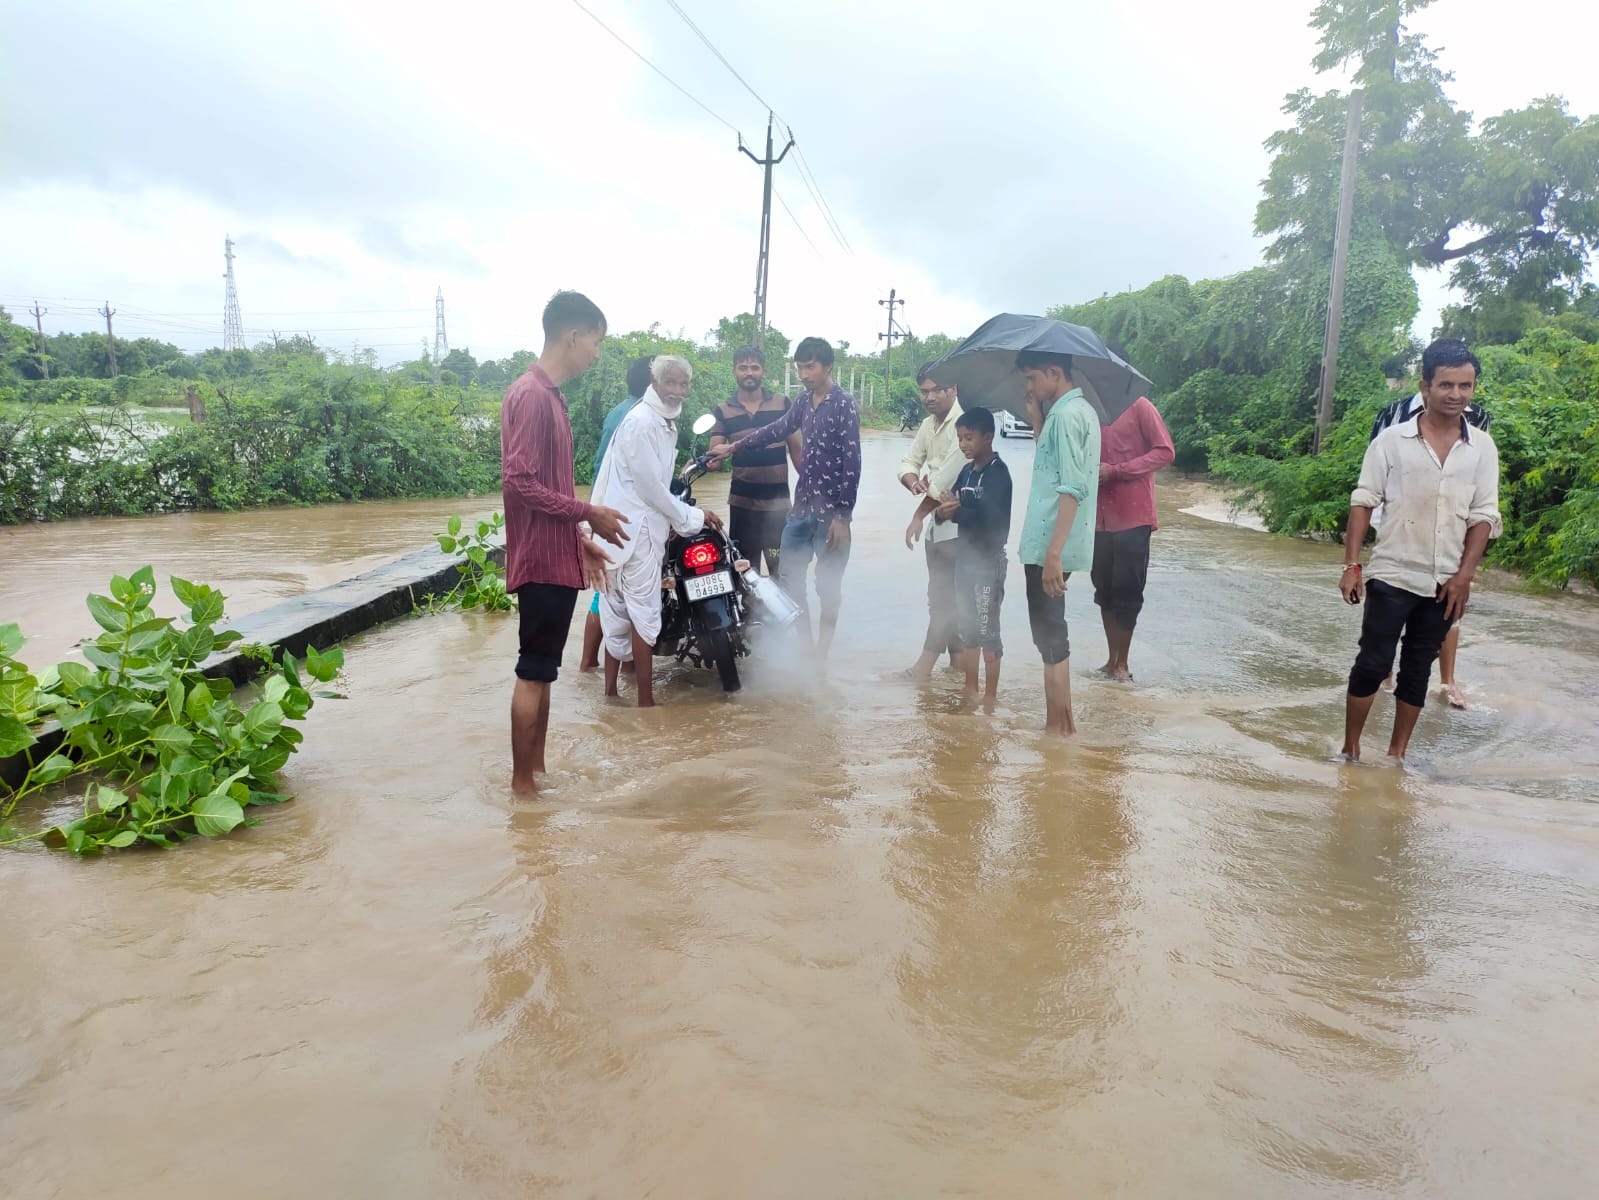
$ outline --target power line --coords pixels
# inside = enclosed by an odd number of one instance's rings
[[[666,0],[669,6],[713,55],[754,99],[771,113],[774,107],[758,93],[676,0]],[[795,145],[798,152],[801,177],[821,211],[830,231],[848,255],[854,253],[823,193],[813,171],[805,157],[803,148]],[[785,119],[784,123],[785,137],[791,142],[795,141],[791,128]]]
[[[708,49],[728,70],[734,77],[757,101],[761,106],[771,112],[772,106],[752,87],[675,0],[667,0],[668,5],[675,11]]]
[[[804,228],[784,198],[774,185],[774,192],[781,206],[803,238],[813,251],[820,257],[821,252]]]
[[[830,230],[849,254],[853,252],[836,218],[821,192],[820,185],[804,154],[803,148],[798,145],[796,140],[796,148],[800,174],[822,212]],[[784,125],[789,138],[793,139],[792,129]]]
[[[675,89],[717,121],[732,131],[741,136],[741,132],[738,128],[696,97],[617,33],[579,0],[571,0],[575,5],[614,39]]]

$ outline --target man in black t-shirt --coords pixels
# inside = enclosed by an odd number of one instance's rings
[[[791,459],[797,471],[801,454],[801,436],[797,431],[784,442],[770,447],[743,450],[733,457],[729,501],[729,536],[744,557],[749,559],[758,571],[764,558],[768,575],[776,576],[783,529],[790,509],[788,464]],[[764,389],[764,353],[758,347],[746,346],[734,353],[734,371],[738,389],[731,398],[714,410],[715,421],[708,437],[712,452],[734,442],[752,430],[779,419],[790,409],[790,398]]]

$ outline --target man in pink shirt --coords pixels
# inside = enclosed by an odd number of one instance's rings
[[[1127,657],[1145,591],[1151,534],[1157,527],[1154,473],[1174,460],[1174,445],[1159,413],[1149,399],[1140,397],[1119,417],[1102,428],[1099,495],[1094,554],[1091,576],[1108,643],[1108,659],[1099,672],[1119,681],[1132,681]]]
[[[536,794],[535,774],[544,772],[551,685],[557,676],[579,588],[601,585],[608,558],[597,543],[580,532],[579,523],[587,522],[594,536],[620,547],[627,539],[626,518],[615,509],[590,505],[575,498],[572,434],[561,384],[588,369],[597,358],[607,325],[601,310],[582,294],[565,290],[554,295],[543,312],[544,346],[540,356],[509,388],[502,407],[502,483],[506,530],[506,587],[517,596],[519,609],[519,650],[511,709],[513,793]]]

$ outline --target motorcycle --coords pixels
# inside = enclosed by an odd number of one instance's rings
[[[740,553],[725,531],[707,527],[689,536],[673,534],[668,538],[662,569],[662,623],[653,654],[693,663],[696,667],[715,667],[724,692],[733,693],[741,689],[737,659],[749,655],[747,630],[753,621],[752,602],[771,625],[788,625],[798,618],[799,608],[773,582],[762,577]],[[710,470],[706,455],[695,456],[671,484],[671,491],[687,504],[695,505],[691,484]],[[695,435],[704,434],[714,423],[714,417],[705,413],[692,426]]]
[[[902,418],[899,432],[913,432],[920,426],[923,416],[920,406],[913,402],[907,404],[902,410]]]

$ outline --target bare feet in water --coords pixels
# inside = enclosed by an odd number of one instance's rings
[[[1450,707],[1457,710],[1465,710],[1468,706],[1465,692],[1457,683],[1440,683],[1440,690],[1445,697]]]

